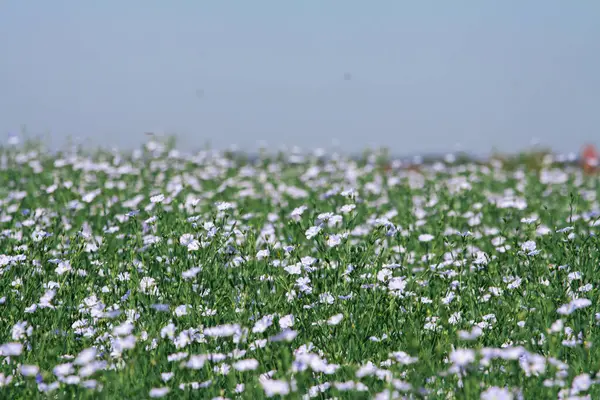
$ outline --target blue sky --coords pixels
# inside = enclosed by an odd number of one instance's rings
[[[9,0],[0,3],[0,136],[20,130],[23,124],[30,134],[42,135],[55,146],[71,136],[95,145],[133,147],[145,140],[144,131],[176,132],[181,148],[199,147],[208,141],[220,149],[235,143],[244,149],[254,149],[260,140],[275,148],[282,145],[331,148],[335,140],[344,151],[355,152],[369,146],[388,146],[394,153],[441,152],[459,148],[476,152],[489,152],[493,147],[510,152],[527,147],[534,138],[558,151],[577,150],[584,142],[600,143],[600,2],[544,0],[514,1],[322,1],[200,1],[129,0],[125,1]]]

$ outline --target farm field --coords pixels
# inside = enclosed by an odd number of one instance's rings
[[[600,239],[599,179],[575,166],[556,164],[548,155],[537,169],[517,164],[442,161],[408,169],[395,162],[385,169],[375,154],[358,161],[337,154],[324,159],[311,155],[264,156],[250,162],[242,156],[208,151],[186,155],[152,142],[133,154],[68,152],[55,155],[31,148],[3,149],[0,158],[0,398],[145,399],[152,398],[247,399],[278,398],[319,399],[600,399]]]

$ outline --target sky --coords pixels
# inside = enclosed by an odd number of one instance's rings
[[[69,137],[91,146],[133,148],[147,140],[145,132],[176,134],[179,148],[190,149],[210,144],[214,148],[228,148],[233,144],[244,150],[297,145],[305,149],[321,148],[357,152],[369,147],[385,147],[398,154],[462,151],[485,153],[494,149],[510,152],[522,150],[536,143],[560,151],[578,150],[584,143],[600,143],[600,2],[591,0],[466,1],[336,0],[269,1],[137,0],[118,1],[32,0],[5,0],[0,3],[0,138],[23,131],[30,136],[39,136],[52,147],[62,145]]]

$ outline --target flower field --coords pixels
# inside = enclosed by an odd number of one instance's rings
[[[599,179],[546,157],[538,170],[518,165],[508,168],[498,160],[486,163],[442,161],[404,170],[398,161],[384,170],[375,154],[357,160],[341,156],[297,155],[264,156],[252,161],[238,155],[205,151],[188,156],[153,142],[131,154],[68,152],[54,154],[27,147],[3,149],[0,158],[0,398],[144,399],[151,398],[247,399],[275,398],[322,399],[600,399],[600,240]]]

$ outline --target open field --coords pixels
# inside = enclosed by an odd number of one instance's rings
[[[209,151],[186,157],[153,142],[135,155],[66,153],[52,155],[31,149],[2,150],[0,165],[0,397],[15,399],[52,398],[94,399],[183,398],[296,398],[559,399],[600,398],[600,260],[598,179],[573,166],[538,157],[534,167],[523,157],[509,166],[502,163],[440,162],[406,170],[373,156],[358,161],[338,156],[323,160],[313,156],[267,157],[250,160]]]

